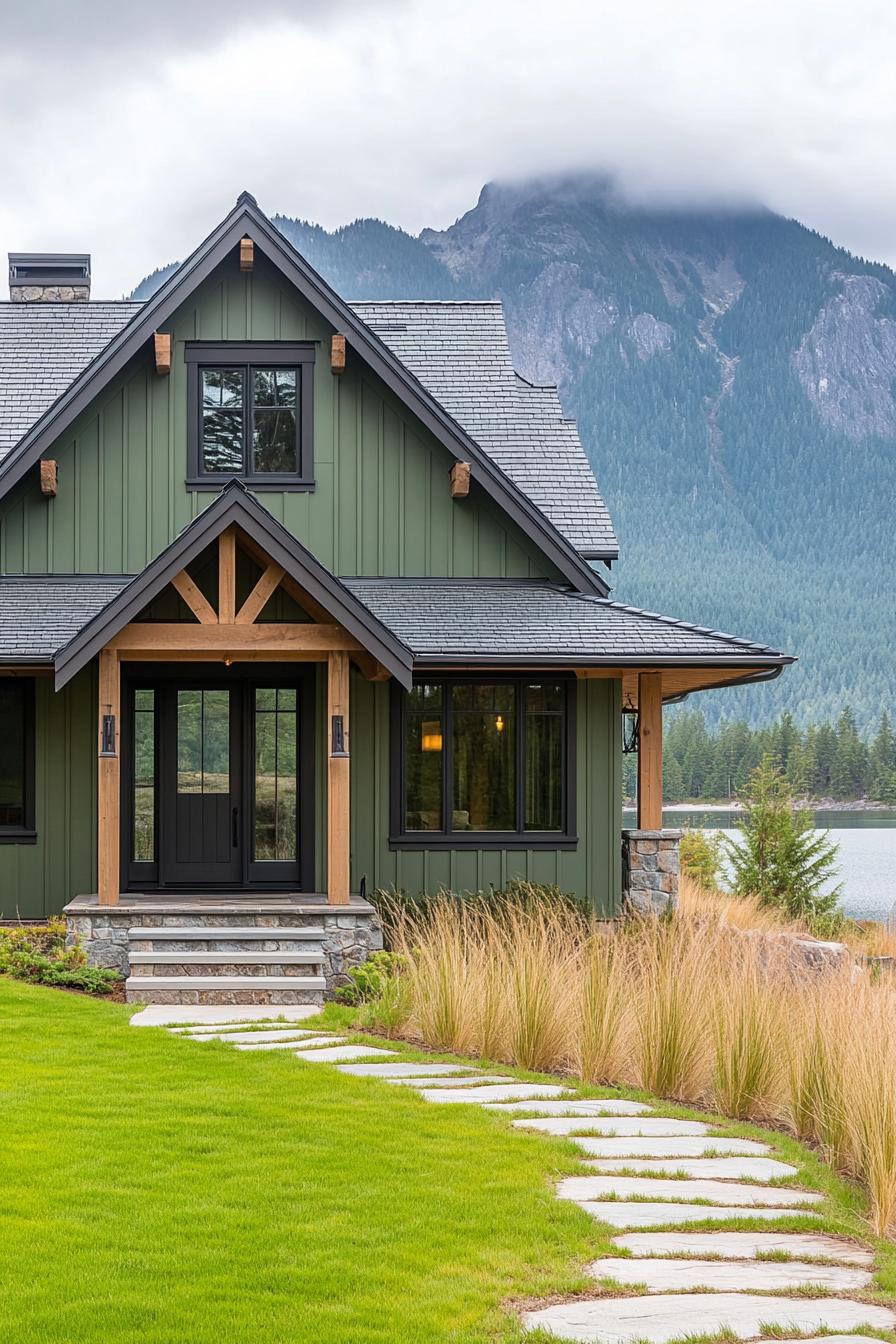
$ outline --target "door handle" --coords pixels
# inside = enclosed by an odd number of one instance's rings
[[[232,810],[232,847],[237,848],[239,843],[238,836],[238,808],[234,807]]]

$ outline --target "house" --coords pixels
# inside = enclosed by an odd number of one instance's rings
[[[121,968],[132,1000],[308,1002],[379,940],[367,894],[379,888],[480,890],[518,876],[585,894],[601,916],[613,916],[624,895],[665,901],[677,882],[676,833],[661,831],[662,704],[696,690],[775,677],[790,659],[769,648],[612,602],[607,581],[618,543],[573,423],[563,417],[555,388],[533,386],[514,372],[499,303],[348,303],[335,295],[246,195],[147,303],[91,301],[89,256],[10,255],[11,301],[0,309],[0,918],[41,918],[63,910],[95,962]],[[639,826],[620,836],[623,726],[638,715]]]

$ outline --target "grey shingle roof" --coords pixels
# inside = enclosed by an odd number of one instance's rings
[[[0,303],[0,459],[12,449],[23,435],[141,307],[140,303],[95,301],[87,303]]]
[[[531,386],[514,372],[500,303],[382,303],[350,305],[513,483],[527,495],[579,552],[611,559],[619,552],[613,528],[573,422],[564,419],[556,389]],[[92,301],[88,303],[0,304],[0,459],[10,452],[29,428],[143,305],[139,303]]]
[[[0,661],[50,662],[57,651],[122,589],[128,580],[123,576],[89,575],[85,576],[56,576],[0,577]]]
[[[604,599],[583,596],[553,584],[518,581],[440,581],[409,579],[353,579],[343,581],[413,651],[416,660],[515,658],[576,663],[670,661],[751,666],[792,661],[771,648]]]
[[[523,659],[545,663],[593,664],[655,662],[765,666],[793,661],[768,647],[599,598],[587,597],[547,582],[511,581],[344,578],[343,584],[381,622],[413,652],[415,661]],[[49,661],[128,583],[128,576],[62,576],[0,577],[0,662]]]
[[[533,386],[514,372],[502,307],[499,302],[418,302],[352,303],[353,310],[383,340],[436,399],[577,548],[585,554],[611,558],[619,552],[613,527],[573,421],[564,418],[556,387]]]

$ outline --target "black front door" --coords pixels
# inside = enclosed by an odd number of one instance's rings
[[[239,687],[210,684],[168,685],[162,695],[163,762],[162,793],[162,882],[166,884],[207,885],[232,885],[240,882],[243,871],[244,826],[241,819],[243,742],[240,727]]]
[[[172,890],[269,889],[311,890],[313,886],[313,672],[308,670],[285,675],[272,667],[250,679],[236,669],[224,673],[196,668],[180,672],[133,668],[128,687],[129,729],[124,771],[126,871],[123,875],[132,891],[153,887]]]

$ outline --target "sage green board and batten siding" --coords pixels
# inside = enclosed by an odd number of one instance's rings
[[[140,572],[208,502],[210,493],[187,491],[187,372],[182,345],[187,340],[313,340],[320,343],[315,368],[314,492],[263,492],[261,501],[329,568],[342,575],[529,577],[558,578],[557,572],[519,528],[475,485],[468,499],[452,501],[448,478],[453,459],[381,383],[350,357],[346,373],[334,377],[329,366],[330,327],[259,258],[254,272],[242,274],[229,261],[186,302],[168,325],[175,342],[170,376],[156,375],[148,346],[48,454],[59,461],[59,492],[53,500],[42,497],[33,472],[0,505],[0,566],[5,573]]]
[[[621,683],[613,679],[582,680],[577,683],[577,809],[578,849],[537,851],[437,850],[425,851],[390,850],[390,781],[389,686],[353,676],[351,729],[352,841],[352,888],[357,891],[362,875],[367,877],[368,890],[397,888],[409,893],[481,890],[503,887],[512,876],[524,878],[586,896],[601,917],[617,913],[621,888],[620,830],[622,822],[621,735]]]
[[[35,742],[35,812],[37,839],[35,844],[0,844],[0,919],[41,918],[58,913],[75,894],[96,891],[96,702],[97,693],[95,669],[86,669],[58,694],[54,693],[52,676],[35,678],[36,737]]]

